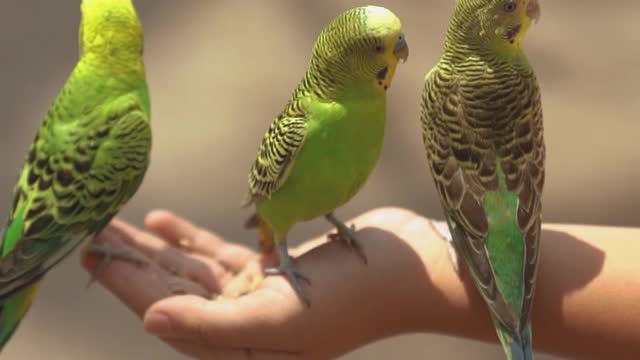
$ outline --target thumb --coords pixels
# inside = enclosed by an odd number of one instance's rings
[[[174,296],[159,301],[151,306],[144,315],[144,328],[151,334],[165,338],[174,339],[189,339],[194,340],[202,336],[203,310],[207,304],[207,300],[201,297],[189,295],[183,296]]]
[[[281,297],[272,292],[256,293],[234,299],[221,298],[214,300],[210,300],[192,295],[176,296],[159,301],[149,308],[144,317],[144,327],[151,334],[167,339],[186,339],[204,343],[209,346],[225,348],[241,348],[248,347],[256,349],[267,349],[280,350],[280,346],[291,347],[291,343],[278,344],[284,339],[291,338],[295,333],[291,328],[291,318],[296,315],[286,309],[277,309],[283,301]]]

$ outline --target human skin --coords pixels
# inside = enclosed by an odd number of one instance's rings
[[[229,242],[167,211],[153,211],[144,222],[151,232],[146,232],[116,219],[97,239],[112,245],[126,246],[148,258],[150,264],[141,267],[122,261],[113,261],[98,280],[141,317],[148,332],[159,337],[180,352],[201,359],[320,359],[333,358],[376,340],[404,333],[419,332],[435,333],[491,342],[497,341],[486,307],[463,267],[459,276],[450,264],[446,245],[433,230],[430,220],[410,211],[396,208],[380,208],[353,219],[369,260],[368,266],[353,260],[354,255],[322,236],[304,243],[293,251],[300,270],[310,275],[313,282],[308,291],[313,302],[310,308],[300,301],[288,282],[283,277],[267,277],[248,295],[237,297],[260,279],[262,260],[257,253],[243,246]],[[640,281],[640,268],[635,257],[640,251],[640,229],[594,226],[546,224],[541,239],[541,263],[532,319],[535,351],[582,359],[614,358],[619,359],[637,358],[640,351]],[[98,260],[87,254],[82,262],[87,269],[92,270]]]

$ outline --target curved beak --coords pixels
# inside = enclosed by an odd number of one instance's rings
[[[538,0],[530,0],[528,3],[526,11],[527,16],[533,21],[538,22],[541,16],[541,10],[539,5]]]
[[[403,60],[401,61],[406,62],[408,58],[409,54],[409,49],[404,34],[401,34],[396,43],[394,47],[394,53],[397,58]]]

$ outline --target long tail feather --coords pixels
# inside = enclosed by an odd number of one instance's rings
[[[4,301],[0,305],[0,352],[13,335],[32,304],[35,297],[39,291],[41,282],[38,282],[33,285],[27,287]]]
[[[506,355],[507,360],[533,360],[532,344],[532,340],[530,324],[528,324],[522,334],[518,335],[512,333],[496,321],[495,323],[497,334],[501,342]]]

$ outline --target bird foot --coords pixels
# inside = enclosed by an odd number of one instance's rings
[[[87,288],[95,282],[113,259],[118,259],[131,262],[132,263],[139,266],[143,266],[149,264],[146,258],[122,247],[118,247],[102,244],[93,243],[88,246],[87,252],[103,257],[100,262],[90,274],[90,278],[86,286]]]
[[[360,242],[355,235],[356,228],[353,224],[349,227],[342,224],[342,226],[336,226],[337,232],[328,235],[329,240],[333,241],[337,241],[349,249],[357,255],[363,262],[366,266],[368,264],[368,260],[362,246]]]
[[[331,241],[338,241],[344,245],[358,256],[363,262],[366,266],[368,264],[368,260],[364,251],[363,247],[360,242],[355,235],[356,228],[353,224],[349,227],[340,221],[331,213],[325,215],[325,217],[331,224],[335,226],[337,232],[329,234],[328,237]]]
[[[304,301],[307,306],[310,306],[310,301],[300,281],[301,280],[305,282],[309,285],[311,285],[311,282],[309,278],[296,269],[293,263],[293,259],[288,255],[285,257],[281,258],[280,265],[277,267],[268,268],[264,269],[264,274],[269,276],[276,275],[281,275],[286,276],[289,281],[300,298]]]

